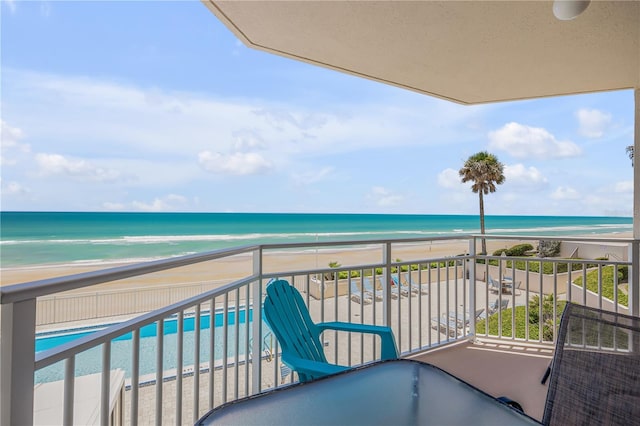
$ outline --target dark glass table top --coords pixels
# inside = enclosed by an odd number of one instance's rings
[[[228,403],[214,409],[200,419],[197,425],[324,425],[513,425],[532,425],[538,422],[435,366],[421,362],[404,359],[374,363],[314,381],[278,389]]]

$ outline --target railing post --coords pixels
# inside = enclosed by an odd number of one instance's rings
[[[28,425],[33,424],[34,394],[35,346],[36,298],[31,298],[23,301],[1,305],[0,346],[0,425]]]
[[[628,272],[628,280],[629,284],[628,293],[629,314],[633,316],[640,316],[640,240],[634,239],[629,248],[629,254],[631,265]]]
[[[634,122],[634,151],[635,155],[633,161],[634,190],[633,203],[633,241],[630,248],[631,264],[629,272],[629,313],[638,317],[640,309],[640,262],[639,258],[640,230],[640,167],[638,159],[638,154],[640,151],[640,89],[636,88],[634,91],[634,100],[635,106],[634,111],[635,115]]]
[[[251,360],[252,366],[252,391],[254,395],[261,391],[261,348],[262,338],[261,334],[262,324],[262,261],[263,251],[261,247],[253,252],[253,274],[259,278],[254,286],[252,308],[253,315],[252,326]],[[247,321],[249,318],[249,314],[247,311]]]
[[[391,243],[388,242],[383,244],[383,259],[385,266],[382,279],[383,279],[383,320],[386,327],[391,325],[391,251]],[[398,334],[400,334],[400,322],[397,327],[399,327]]]
[[[467,261],[467,274],[469,282],[468,288],[469,312],[469,333],[475,340],[476,334],[476,319],[475,315],[476,307],[476,249],[475,238],[471,237],[469,240],[469,255],[470,257]]]

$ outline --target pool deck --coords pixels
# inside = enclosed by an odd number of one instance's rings
[[[506,395],[518,400],[529,414],[536,418],[541,418],[541,395],[547,395],[539,383],[540,369],[543,373],[552,357],[553,346],[543,345],[536,349],[526,348],[513,342],[486,343],[466,341],[437,351],[414,354],[410,357],[434,364],[456,375],[495,396]],[[212,372],[202,363],[199,378],[199,394],[198,413],[194,415],[194,387],[193,366],[183,377],[179,396],[175,370],[164,372],[165,379],[162,386],[162,423],[176,423],[177,400],[182,400],[182,424],[191,423],[209,410],[211,401],[213,407],[250,394],[251,383],[246,383],[247,377],[251,380],[250,369],[240,359],[238,375],[233,364],[228,364],[225,369],[220,362]],[[430,285],[429,294],[392,300],[392,326],[397,327],[398,309],[405,313],[411,310],[411,315],[401,315],[400,333],[395,337],[402,352],[407,351],[410,337],[406,330],[413,329],[412,342],[420,327],[424,344],[446,343],[448,339],[446,335],[432,328],[430,318],[449,311],[448,306],[458,306],[459,313],[465,308],[467,295],[453,281]],[[328,298],[323,302],[309,298],[309,307],[312,317],[322,321],[347,321],[382,324],[383,302],[361,305],[342,296]],[[155,374],[143,377],[139,392],[138,424],[155,424],[156,400]],[[268,389],[281,384],[280,363],[264,358],[262,362],[262,389]],[[38,327],[41,331],[118,322],[133,318],[138,315],[121,316]],[[476,301],[477,307],[485,307],[499,296],[486,291],[484,283],[478,282]],[[132,390],[125,390],[124,413],[125,424],[129,424]],[[514,301],[519,305],[525,304],[526,294],[522,291],[512,295],[505,294],[501,296],[510,300],[509,308]],[[331,335],[325,338],[331,348],[335,343]],[[221,386],[225,373],[227,385],[226,392]],[[210,394],[209,380],[213,380],[213,394]],[[528,389],[536,389],[537,393],[529,394]],[[291,382],[291,374],[284,381]]]

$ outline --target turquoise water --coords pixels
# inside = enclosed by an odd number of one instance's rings
[[[0,262],[3,268],[50,264],[142,261],[257,243],[275,243],[431,237],[479,232],[479,218],[473,215],[404,215],[348,214],[195,213],[110,213],[88,212],[0,212]],[[561,236],[624,232],[632,231],[632,218],[612,217],[526,216],[486,216],[487,233],[504,234]]]
[[[226,357],[223,353],[223,313],[217,313],[215,317],[214,350],[213,360],[220,361],[224,358],[235,357],[235,340],[236,326],[240,343],[238,355],[244,357],[244,342],[247,329],[245,310],[240,310],[237,325],[235,312],[228,312],[228,336]],[[155,374],[157,354],[157,326],[155,323],[143,327],[140,332],[140,376]],[[126,379],[131,377],[132,335],[128,333],[113,340],[111,346],[111,369],[118,368],[124,370]],[[36,337],[36,352],[40,352],[77,339],[99,330],[105,327],[96,327],[80,330],[65,330],[58,332],[52,332]],[[169,319],[164,321],[163,371],[175,369],[177,364],[177,319]],[[75,363],[76,376],[99,373],[102,367],[102,345],[77,355]],[[194,326],[195,322],[193,317],[185,317],[183,323],[183,367],[193,366],[195,358],[194,341],[195,337]],[[209,314],[201,315],[200,334],[200,363],[210,362],[210,331]],[[62,380],[64,376],[64,362],[59,362],[36,372],[35,383],[41,383]],[[249,310],[249,338],[251,338],[252,311]],[[270,332],[264,325],[263,336]]]
[[[74,330],[66,330],[42,333],[36,336],[35,349],[36,353],[54,348],[58,346],[78,339],[91,334],[97,331],[104,329],[113,323],[109,325],[90,327]],[[140,338],[148,338],[157,336],[157,324],[153,323],[145,326],[140,329]],[[177,334],[177,319],[169,319],[164,321],[163,335]],[[185,317],[183,320],[183,331],[188,332],[194,331],[195,325],[195,321],[194,317]],[[210,329],[210,314],[201,315],[201,319],[200,330]],[[216,313],[214,323],[214,327],[223,327],[223,313]],[[230,327],[236,324],[236,317],[235,312],[228,312],[227,317],[227,322]],[[132,333],[127,333],[113,340],[118,341],[132,340]],[[238,315],[238,319],[241,325],[245,323],[245,311],[241,310]],[[249,321],[252,322],[252,310],[249,311]]]

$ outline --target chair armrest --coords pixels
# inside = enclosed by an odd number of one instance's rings
[[[317,327],[322,331],[328,329],[340,331],[355,332],[374,334],[380,335],[381,340],[381,360],[398,359],[398,352],[394,336],[391,329],[385,326],[380,326],[342,322],[327,322],[317,324]]]
[[[310,378],[317,378],[351,369],[352,368],[333,364],[305,359],[285,354],[282,354],[282,361],[293,370],[300,375],[304,375]]]

